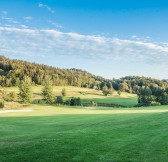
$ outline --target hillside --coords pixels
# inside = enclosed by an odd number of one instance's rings
[[[96,87],[94,88],[103,90],[103,87],[107,86],[107,88],[114,88],[115,90],[119,90],[124,92],[135,93],[143,86],[147,86],[151,88],[154,87],[167,88],[168,86],[168,82],[164,80],[160,80],[142,76],[129,76],[118,79],[114,79],[110,80],[99,76],[96,76],[92,74],[82,70],[76,69],[62,69],[54,67],[41,64],[33,63],[28,62],[20,60],[10,59],[3,56],[0,56],[0,85],[6,87],[16,86],[19,85],[20,80],[22,80],[24,76],[29,76],[32,80],[34,85],[41,85],[48,74],[51,78],[55,86],[69,86],[86,87],[91,88]]]
[[[54,85],[58,86],[59,85],[65,85],[83,87],[93,87],[94,85],[98,85],[101,81],[106,79],[101,77],[95,76],[85,71],[80,70],[76,69],[64,69],[56,68],[54,67],[41,64],[33,63],[28,62],[20,60],[10,59],[3,56],[0,56],[0,85],[3,86],[9,87],[11,86],[15,86],[19,84],[19,80],[22,80],[25,75],[30,76],[34,84],[41,85],[43,80],[46,75],[50,75]]]

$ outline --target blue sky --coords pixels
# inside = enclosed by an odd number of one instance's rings
[[[86,70],[96,75],[103,76],[107,78],[117,78],[129,75],[135,75],[152,77],[161,79],[168,78],[168,15],[168,1],[164,0],[78,0],[0,0],[0,54],[12,58],[21,59],[34,62],[46,64],[62,68],[77,68]]]

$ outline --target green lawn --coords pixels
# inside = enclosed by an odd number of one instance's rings
[[[145,108],[129,109],[92,110],[81,108],[60,107],[44,106],[46,107],[38,106],[30,106],[23,109],[32,109],[32,112],[23,112],[0,114],[0,161],[3,162],[35,162],[69,162],[73,161],[80,162],[140,162],[166,162],[168,159],[168,112],[158,112],[162,110],[168,110],[167,106],[163,106]]]
[[[82,99],[82,104],[85,105],[92,105],[90,104],[92,100],[93,101],[97,103],[99,106],[99,104],[102,105],[108,106],[117,105],[121,106],[130,107],[137,105],[138,102],[136,101],[138,101],[136,97],[127,98],[107,97],[105,98],[100,98],[86,99]]]

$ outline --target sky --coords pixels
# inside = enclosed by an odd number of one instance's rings
[[[18,59],[45,64],[60,68],[75,68],[85,70],[96,75],[102,76],[109,79],[133,75],[139,76],[143,76],[161,79],[168,79],[168,73],[168,1],[166,0],[0,0],[0,55],[14,59]]]

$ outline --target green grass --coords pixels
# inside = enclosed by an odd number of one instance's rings
[[[97,103],[98,105],[102,105],[109,106],[114,105],[118,106],[117,105],[121,106],[130,107],[137,105],[137,98],[135,97],[129,98],[125,98],[109,97],[105,97],[107,98],[102,98],[86,99],[82,99],[82,104],[85,105],[90,105],[91,101],[93,101]]]
[[[112,96],[104,96],[100,90],[96,90],[88,88],[75,87],[69,86],[64,87],[60,86],[54,86],[53,89],[55,96],[57,96],[61,95],[61,92],[63,88],[65,88],[67,93],[66,97],[64,97],[64,100],[69,99],[72,97],[80,97],[84,106],[91,106],[91,101],[94,101],[98,103],[98,105],[100,104],[104,104],[104,106],[119,105],[129,107],[135,106],[137,103],[137,96],[134,94],[133,94],[122,92],[120,96],[118,95],[116,91],[114,92]],[[41,99],[42,97],[41,93],[42,87],[43,86],[34,86],[32,87],[33,99]],[[16,91],[14,92],[18,93],[18,88],[16,87],[10,87],[8,88],[5,89],[9,92],[12,91]]]
[[[143,161],[148,162],[159,162],[161,161],[166,162],[168,158],[168,112],[159,112],[160,110],[168,110],[167,106],[161,106],[145,108],[120,109],[100,110],[93,110],[81,108],[64,107],[40,106],[30,106],[25,109],[33,109],[33,112],[0,114],[0,162],[20,162],[24,161],[31,162],[51,162],[55,161],[62,162],[69,162],[73,161],[80,162],[141,162]],[[158,110],[158,112],[153,112],[153,111]]]

